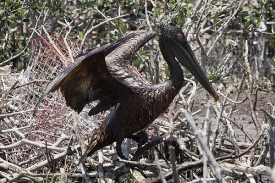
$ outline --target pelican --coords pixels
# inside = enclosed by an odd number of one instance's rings
[[[115,142],[117,154],[121,158],[125,159],[121,149],[121,144],[125,137],[133,137],[133,134],[144,129],[163,113],[165,112],[175,97],[183,86],[184,78],[182,68],[180,64],[190,71],[198,81],[213,97],[217,101],[219,98],[197,61],[190,47],[184,34],[180,28],[167,26],[160,29],[159,34],[159,46],[162,54],[169,67],[170,75],[168,80],[160,84],[153,85],[143,79],[139,73],[132,69],[129,63],[132,56],[146,43],[150,40],[155,37],[157,33],[153,31],[148,31],[133,33],[126,36],[111,44],[96,48],[85,53],[75,58],[75,62],[65,69],[49,84],[40,98],[36,106],[36,111],[46,95],[50,92],[60,90],[65,98],[66,104],[79,113],[81,112],[86,104],[98,101],[98,104],[91,108],[88,114],[95,115],[106,110],[113,109],[98,128],[93,131],[85,153],[83,157],[90,156],[96,151]]]

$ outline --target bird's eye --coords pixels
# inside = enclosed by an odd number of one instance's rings
[[[180,33],[178,33],[177,36],[178,39],[182,41],[184,40],[182,39],[184,39],[182,34]]]

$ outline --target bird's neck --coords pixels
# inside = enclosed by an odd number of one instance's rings
[[[169,67],[170,72],[169,81],[165,83],[172,85],[176,90],[178,92],[181,88],[183,84],[183,71],[177,60],[176,60],[174,55],[171,54],[172,51],[170,49],[161,39],[160,42],[160,48],[163,56]]]
[[[169,80],[154,87],[157,88],[155,98],[157,99],[154,105],[158,106],[157,109],[162,109],[160,110],[152,113],[156,115],[155,118],[158,117],[159,113],[161,113],[165,112],[175,97],[179,92],[182,87],[183,83],[183,72],[178,62],[175,58],[168,46],[165,45],[160,42],[160,46],[162,53],[163,56],[169,67],[170,71],[170,75]]]

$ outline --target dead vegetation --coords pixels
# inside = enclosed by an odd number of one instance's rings
[[[117,26],[115,21],[128,17],[127,11],[112,17],[94,7],[80,13],[70,22],[59,20],[58,25],[54,33],[48,34],[44,27],[53,28],[54,21],[50,24],[41,22],[41,17],[37,17],[37,24],[33,24],[33,30],[29,39],[31,51],[28,64],[24,70],[15,72],[7,64],[10,60],[1,61],[0,80],[0,182],[49,182],[53,181],[62,182],[108,182],[112,180],[118,182],[164,182],[168,181],[179,182],[235,182],[236,180],[253,182],[266,181],[275,182],[274,153],[275,103],[272,59],[274,55],[269,44],[273,34],[269,29],[260,30],[261,27],[241,27],[241,23],[237,21],[241,13],[248,13],[244,9],[249,7],[246,1],[231,1],[227,3],[213,4],[202,1],[198,1],[187,15],[186,22],[182,26],[188,36],[190,41],[199,60],[213,82],[220,96],[220,101],[215,102],[206,95],[192,78],[186,78],[186,84],[167,112],[150,125],[146,130],[149,136],[148,143],[141,147],[127,139],[123,145],[124,154],[128,157],[129,161],[118,159],[113,146],[107,147],[87,159],[86,165],[78,164],[79,157],[85,148],[88,137],[106,115],[102,114],[91,117],[87,115],[89,105],[78,116],[66,105],[61,93],[52,93],[44,100],[37,116],[33,116],[34,107],[44,88],[61,70],[72,62],[74,57],[87,48],[99,44],[85,44],[90,39],[96,40],[95,35],[103,25],[108,34],[108,42],[114,40],[117,35],[110,33]],[[154,84],[166,79],[165,68],[159,54],[156,42],[152,42],[141,50],[133,61],[134,66],[136,60],[141,60],[138,69]],[[87,26],[82,39],[76,39],[71,36],[72,32],[83,19],[83,14],[92,12],[92,10],[101,15],[101,23],[91,18],[91,24]],[[155,12],[163,7],[153,1],[145,2],[143,12],[145,17],[144,22],[151,29],[156,29],[157,19],[150,23]],[[130,170],[126,165],[135,165],[137,169]],[[266,21],[262,21],[265,26],[269,25]],[[173,22],[176,14],[169,20]],[[141,30],[145,27],[140,24]],[[132,26],[133,21],[128,20]]]

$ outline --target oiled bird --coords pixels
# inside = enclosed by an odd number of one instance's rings
[[[74,63],[62,71],[47,87],[36,106],[36,110],[43,99],[48,93],[60,89],[65,98],[67,105],[79,113],[83,108],[87,104],[94,101],[99,101],[99,103],[89,111],[89,115],[94,115],[107,110],[112,107],[114,108],[102,123],[99,128],[93,131],[84,157],[89,156],[100,149],[115,142],[117,143],[116,149],[119,157],[125,158],[121,150],[121,144],[124,138],[131,136],[134,133],[142,130],[155,120],[161,114],[165,112],[182,87],[184,79],[183,75],[183,71],[179,63],[189,70],[206,90],[213,96],[216,101],[219,98],[198,63],[190,47],[184,34],[181,29],[176,27],[167,26],[160,29],[159,34],[159,46],[162,54],[169,67],[170,73],[169,80],[160,84],[154,85],[144,81],[138,72],[135,72],[129,64],[131,57],[147,42],[156,36],[157,32],[151,31],[133,33],[123,38],[112,44],[94,49],[76,58]]]

